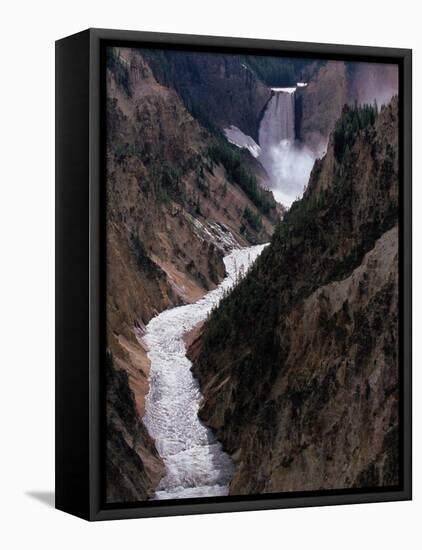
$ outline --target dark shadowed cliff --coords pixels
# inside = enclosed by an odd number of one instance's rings
[[[237,494],[357,487],[391,486],[398,483],[398,104],[396,98],[378,116],[373,108],[345,108],[331,136],[326,156],[315,164],[308,188],[302,200],[295,203],[279,225],[268,247],[247,276],[211,315],[189,352],[204,398],[200,415],[214,430],[236,463],[230,493]]]
[[[192,114],[206,127],[223,128],[233,125],[252,137],[257,141],[260,116],[272,94],[269,87],[262,82],[258,76],[239,55],[231,55],[211,53],[185,52],[158,50],[144,50],[144,54],[148,60],[158,80],[162,83],[175,89],[183,99],[185,104]]]

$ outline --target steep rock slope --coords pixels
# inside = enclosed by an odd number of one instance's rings
[[[258,128],[260,116],[271,95],[269,87],[262,82],[256,74],[239,55],[162,50],[143,50],[144,54],[148,60],[156,76],[161,83],[173,87],[179,94],[192,114],[206,126],[222,129],[233,125],[257,141],[258,137]]]
[[[345,62],[330,61],[321,66],[306,87],[298,88],[296,94],[296,137],[313,150],[318,152],[324,150],[327,143],[328,137],[341,113],[341,109],[348,99],[348,86]]]
[[[140,492],[135,469],[129,466],[135,459],[132,451],[124,460],[129,441],[142,441],[139,445],[132,444],[131,449],[144,464],[146,492],[152,492],[159,470],[159,459],[141,421],[144,411],[144,399],[148,389],[148,357],[140,341],[145,325],[155,313],[172,306],[193,301],[218,284],[224,276],[223,255],[233,246],[264,242],[270,238],[277,213],[272,195],[260,188],[243,164],[240,152],[210,134],[191,116],[175,91],[157,83],[148,65],[140,54],[133,50],[113,50],[109,52],[107,63],[107,345],[112,366],[107,370],[120,369],[119,379],[126,376],[129,390],[121,393],[123,410],[136,410],[137,422],[128,420],[132,413],[123,415],[115,411],[119,398],[110,396],[108,408],[109,450],[109,497],[136,500],[145,498],[145,490]]]
[[[317,153],[325,152],[329,136],[341,112],[343,105],[347,103],[352,105],[356,102],[360,104],[373,104],[376,100],[379,106],[390,101],[393,96],[398,93],[398,67],[394,65],[372,63],[333,61],[328,61],[324,63],[319,63],[311,74],[307,87],[298,88],[296,92],[296,137]]]
[[[326,156],[315,164],[308,188],[302,200],[295,203],[280,224],[271,242],[248,275],[213,313],[189,351],[204,397],[200,415],[212,427],[235,462],[235,472],[230,491],[235,494],[359,487],[391,486],[398,483],[398,104],[396,98],[377,117],[374,109],[344,109],[330,140]]]
[[[164,469],[161,458],[159,457],[154,444],[140,418],[135,403],[134,395],[129,386],[128,377],[125,371],[114,367],[111,354],[107,355],[107,397],[106,402],[107,412],[106,489],[108,502],[126,502],[147,499],[151,494],[151,489],[156,485],[163,474]]]
[[[373,103],[375,100],[379,106],[388,103],[394,95],[398,93],[398,66],[393,64],[375,63],[362,63],[347,63],[347,69],[348,79],[350,83],[350,98],[360,103]]]

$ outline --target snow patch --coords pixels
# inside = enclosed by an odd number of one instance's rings
[[[255,142],[253,138],[243,133],[240,129],[232,125],[228,128],[224,129],[224,133],[228,141],[236,146],[240,148],[245,148],[249,150],[252,155],[256,158],[260,155],[261,149],[259,145]]]

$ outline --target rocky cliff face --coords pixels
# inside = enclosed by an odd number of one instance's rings
[[[234,125],[247,135],[258,141],[258,130],[260,118],[266,104],[271,96],[270,88],[262,82],[253,70],[243,61],[239,55],[232,55],[212,53],[198,53],[156,50],[144,50],[144,54],[148,60],[156,76],[161,83],[173,87],[183,99],[189,110],[206,126],[224,128]]]
[[[398,93],[398,66],[393,64],[373,63],[347,63],[347,72],[350,90],[349,97],[351,101],[355,100],[359,103],[373,103],[375,100],[379,106],[389,103],[392,97]]]
[[[160,460],[141,420],[144,413],[144,399],[147,392],[149,364],[146,351],[140,342],[145,325],[155,313],[172,306],[194,301],[218,284],[224,276],[223,255],[233,246],[264,242],[270,238],[277,215],[274,199],[270,193],[260,189],[254,178],[243,166],[240,152],[220,141],[203,128],[191,115],[175,91],[159,84],[142,56],[136,50],[110,50],[107,66],[107,345],[112,365],[109,369],[111,395],[108,404],[108,495],[111,500],[139,500],[152,491],[160,472]],[[142,486],[135,467],[142,461],[145,478]],[[119,394],[116,384],[125,389]]]
[[[336,121],[339,117],[343,106],[348,101],[348,87],[345,62],[330,61],[321,66],[306,87],[298,88],[296,92],[296,137],[313,150],[317,152],[324,151],[330,134]]]
[[[379,106],[389,102],[393,96],[398,93],[398,67],[394,65],[361,62],[351,63],[340,61],[329,61],[317,64],[309,74],[310,78],[307,86],[296,90],[296,137],[312,150],[318,153],[325,152],[329,136],[346,103],[353,105],[355,101],[360,104],[373,104],[375,100]]]
[[[128,376],[125,370],[114,367],[111,354],[107,356],[107,385],[106,408],[107,413],[106,490],[108,502],[127,502],[147,499],[152,494],[152,489],[158,482],[164,471],[162,461],[157,452],[154,444],[140,418],[135,402],[135,396],[129,385]]]
[[[302,200],[294,204],[277,229],[271,242],[248,275],[213,313],[189,351],[204,397],[200,417],[216,431],[226,450],[233,455],[235,471],[230,490],[231,494],[243,494],[340,488],[392,486],[398,483],[398,111],[398,102],[395,98],[377,117],[373,109],[345,109],[331,136],[326,156],[315,164],[308,188]]]

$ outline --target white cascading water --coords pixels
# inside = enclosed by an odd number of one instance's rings
[[[261,149],[259,160],[266,170],[270,178],[272,190],[276,199],[283,204],[288,207],[298,198],[302,195],[304,188],[307,184],[312,167],[316,157],[306,146],[295,144],[295,94],[296,88],[272,88],[272,96],[269,101],[260,124],[259,133],[259,144]]]
[[[184,336],[200,322],[206,319],[212,308],[216,306],[224,295],[243,275],[262,251],[265,245],[236,249],[224,258],[227,275],[220,285],[197,302],[163,311],[148,323],[143,340],[147,347],[151,364],[149,377],[150,389],[146,397],[144,422],[150,434],[154,439],[159,453],[165,464],[166,472],[159,484],[154,499],[163,499],[218,496],[227,495],[233,471],[232,461],[224,451],[211,430],[202,423],[198,416],[199,405],[202,397],[197,380],[192,375],[190,362],[186,355]]]
[[[292,142],[295,138],[295,95],[294,97],[295,88],[272,88],[273,94],[266,107],[259,129],[259,143],[262,150],[267,150],[273,146],[285,140]]]

